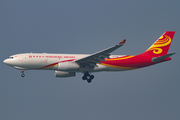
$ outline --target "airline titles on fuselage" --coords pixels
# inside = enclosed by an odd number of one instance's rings
[[[29,58],[75,58],[75,56],[56,56],[46,55],[48,56],[40,55],[29,55]]]

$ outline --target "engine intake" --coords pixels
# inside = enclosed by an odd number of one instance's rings
[[[77,74],[74,72],[69,72],[59,71],[55,71],[55,77],[73,77]]]

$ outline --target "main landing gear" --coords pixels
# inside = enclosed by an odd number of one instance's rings
[[[21,70],[21,74],[22,72],[21,77],[24,77],[25,76],[24,71],[25,70]]]
[[[90,75],[89,72],[85,72],[83,77],[82,78],[83,80],[87,80],[88,83],[91,83],[92,81],[93,78],[94,80],[94,75]]]

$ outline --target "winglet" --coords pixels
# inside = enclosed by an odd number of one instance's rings
[[[124,44],[126,41],[126,39],[122,40],[119,44],[120,46],[120,44]]]

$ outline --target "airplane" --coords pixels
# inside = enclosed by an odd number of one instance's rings
[[[11,55],[11,56],[3,61],[6,64],[19,70],[21,70],[22,75],[20,76],[25,77],[24,70],[54,70],[55,72],[55,77],[74,77],[76,74],[76,72],[80,72],[84,74],[82,78],[83,80],[87,80],[88,84],[89,83],[94,79],[94,75],[90,74],[94,72],[107,71],[119,71],[132,70],[157,64],[163,62],[171,60],[170,56],[171,56],[176,53],[168,53],[168,51],[175,33],[175,31],[166,31],[163,35],[144,52],[138,55],[111,55],[110,53],[122,46],[123,46],[126,41],[125,39],[118,44],[104,50],[97,52],[93,54],[59,54],[37,53],[27,53]]]

